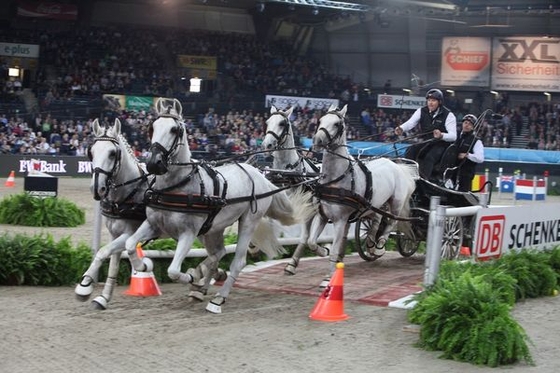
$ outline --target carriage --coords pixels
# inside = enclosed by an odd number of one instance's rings
[[[420,177],[416,182],[416,188],[410,200],[410,216],[413,220],[402,224],[410,224],[410,229],[406,229],[405,232],[398,230],[390,234],[395,241],[396,250],[404,257],[412,256],[419,249],[420,245],[427,237],[431,198],[437,195],[440,199],[440,204],[452,207],[464,207],[480,205],[479,196],[470,192],[460,192],[432,182]],[[459,256],[461,247],[470,245],[474,228],[472,216],[463,217],[448,216],[445,220],[441,256],[447,259],[455,259]],[[365,239],[372,226],[371,216],[364,216],[356,221],[355,228],[355,239],[357,251],[361,258],[367,261],[374,261],[377,257],[371,254],[367,248]]]

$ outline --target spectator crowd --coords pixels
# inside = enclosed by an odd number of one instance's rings
[[[113,112],[104,111],[86,117],[68,119],[52,108],[55,103],[80,98],[99,97],[104,93],[176,97],[187,102],[189,95],[172,63],[177,54],[216,56],[218,63],[218,73],[223,76],[217,80],[213,100],[230,103],[230,109],[219,112],[212,108],[202,113],[184,118],[190,150],[212,153],[236,154],[259,149],[265,130],[268,113],[244,108],[242,101],[249,94],[273,94],[337,98],[344,104],[363,108],[350,122],[352,126],[347,132],[348,139],[388,142],[400,140],[394,135],[394,128],[408,119],[412,111],[377,108],[366,100],[364,87],[347,77],[339,77],[329,73],[326,67],[316,61],[291,53],[291,46],[286,42],[265,43],[254,36],[196,31],[176,31],[162,33],[155,30],[111,27],[63,28],[0,30],[0,41],[40,44],[41,55],[33,90],[39,101],[38,110],[29,114],[23,109],[14,113],[10,108],[22,104],[17,102],[22,94],[22,81],[7,77],[7,62],[0,60],[0,98],[4,104],[0,106],[0,147],[3,154],[85,155],[92,141],[91,124],[95,116],[108,125],[117,117],[123,123],[127,138],[138,156],[146,156],[148,147],[147,129],[155,114],[144,110],[132,111],[119,107]],[[549,103],[532,102],[512,107],[506,94],[501,94],[495,110],[504,116],[501,120],[487,118],[477,133],[486,147],[511,147],[513,137],[526,136],[526,149],[560,150],[560,106]],[[324,111],[297,108],[291,117],[296,137],[312,137]],[[466,112],[455,100],[449,100],[459,121]]]

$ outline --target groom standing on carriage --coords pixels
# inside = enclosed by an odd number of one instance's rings
[[[435,165],[439,162],[448,146],[457,140],[457,124],[455,115],[447,108],[443,104],[443,93],[438,89],[431,89],[426,93],[427,105],[415,111],[408,121],[395,128],[395,134],[399,136],[406,132],[411,130],[419,125],[419,136],[420,142],[409,146],[404,157],[418,162],[420,175],[427,180],[431,179]]]

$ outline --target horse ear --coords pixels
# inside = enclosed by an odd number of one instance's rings
[[[113,128],[113,133],[115,136],[115,137],[119,135],[121,132],[121,123],[119,119],[117,118],[116,117]]]
[[[292,105],[285,113],[288,118],[291,117],[291,116],[293,112],[294,108]]]
[[[271,105],[270,113],[272,114],[277,112],[278,111],[276,107],[273,105]]]
[[[337,109],[337,106],[335,104],[331,104],[328,110],[328,112],[329,112],[333,111]]]
[[[347,108],[348,105],[346,104],[339,113],[340,113],[341,116],[344,117],[346,116]]]
[[[177,114],[181,119],[182,117],[182,106],[181,102],[177,99],[174,99],[174,108]]]
[[[98,119],[97,118],[93,121],[92,126],[93,134],[97,137],[102,135],[103,133],[103,131],[100,126]]]
[[[163,113],[163,99],[162,97],[158,97],[156,101],[155,108],[156,113],[159,115],[162,113]]]

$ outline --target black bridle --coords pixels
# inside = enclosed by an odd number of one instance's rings
[[[172,154],[181,146],[185,144],[182,140],[183,140],[185,131],[183,125],[180,121],[180,119],[177,115],[169,114],[160,114],[157,119],[150,125],[150,141],[153,133],[153,124],[160,118],[173,118],[177,124],[174,138],[172,143],[169,149],[167,149],[162,145],[158,142],[152,143],[150,147],[151,153],[155,148],[161,152],[163,160],[166,165],[169,165],[169,159]]]
[[[328,111],[325,115],[331,114],[335,115],[340,119],[334,124],[337,129],[333,137],[329,132],[329,131],[322,126],[318,128],[317,132],[322,131],[327,138],[327,143],[323,145],[327,148],[330,148],[339,144],[334,144],[334,142],[342,137],[344,133],[345,127],[345,120],[344,116],[337,111]]]
[[[280,125],[281,125],[283,129],[280,135],[277,134],[273,131],[268,130],[265,134],[265,136],[270,134],[272,136],[277,140],[278,145],[278,149],[282,149],[281,148],[285,143],[289,134],[290,124],[288,116],[284,113],[279,111],[276,112],[271,114],[270,118],[275,115],[280,115],[283,119]]]
[[[94,200],[100,200],[106,197],[111,187],[114,187],[114,175],[119,171],[121,164],[121,152],[120,145],[117,139],[106,135],[95,138],[94,142],[88,150],[87,154],[90,161],[94,159],[91,151],[91,147],[97,142],[105,141],[110,142],[114,144],[116,148],[115,153],[115,160],[113,166],[111,170],[107,171],[99,167],[93,168],[94,180]],[[98,182],[100,173],[106,175],[106,191],[104,196],[100,196],[98,193]]]

